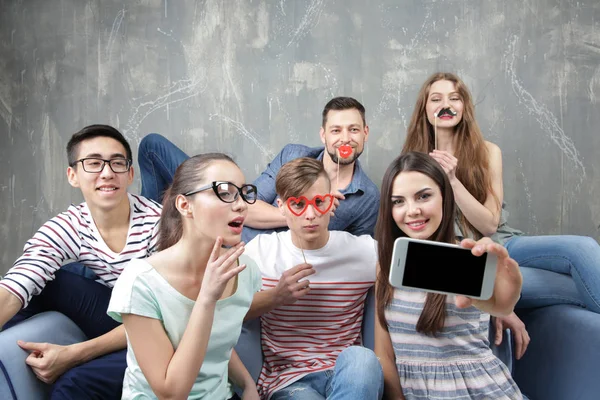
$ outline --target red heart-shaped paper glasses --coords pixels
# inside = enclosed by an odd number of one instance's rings
[[[333,204],[333,198],[331,194],[327,194],[323,196],[321,195],[316,195],[310,201],[304,196],[300,196],[299,198],[293,197],[289,197],[286,202],[289,210],[296,216],[302,215],[307,209],[309,205],[312,205],[314,209],[323,215],[328,212],[331,208]]]

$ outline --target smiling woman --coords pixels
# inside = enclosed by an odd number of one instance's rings
[[[430,154],[446,172],[452,186],[458,209],[456,231],[458,238],[489,236],[506,247],[510,255],[524,268],[533,268],[546,270],[572,277],[573,284],[577,287],[579,296],[567,296],[543,289],[548,287],[547,282],[525,281],[522,302],[524,307],[553,305],[567,303],[585,307],[600,314],[600,246],[593,238],[571,235],[526,237],[521,231],[509,227],[506,220],[507,214],[504,201],[502,153],[498,146],[485,140],[475,119],[475,110],[471,94],[462,80],[456,75],[449,73],[435,73],[425,81],[419,93],[407,134],[407,138],[402,152],[418,151]],[[434,118],[434,114],[443,108],[448,108],[456,112],[456,116],[447,114]],[[437,121],[438,147],[433,149],[433,122]],[[516,328],[519,335],[528,338],[523,328]],[[516,322],[509,322],[511,326],[522,326],[515,316]]]
[[[522,280],[516,263],[509,259],[505,249],[484,238],[477,242],[463,243],[476,257],[488,252],[498,257],[494,293],[489,301],[470,300],[460,296],[436,294],[410,289],[396,289],[391,286],[389,276],[394,241],[401,236],[454,244],[457,240],[454,231],[455,201],[450,183],[444,171],[432,157],[421,153],[409,152],[393,160],[385,173],[381,188],[381,201],[376,234],[380,267],[377,282],[377,315],[375,333],[375,350],[383,368],[386,394],[391,398],[405,398],[409,400],[434,397],[438,399],[472,398],[521,399],[522,395],[505,365],[492,353],[488,340],[489,313],[504,315],[511,311],[519,296]],[[462,268],[456,260],[448,259],[439,267],[446,269]]]

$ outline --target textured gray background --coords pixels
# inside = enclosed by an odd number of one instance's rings
[[[160,131],[190,154],[210,150],[233,152],[250,181],[288,141],[317,145],[321,107],[333,96],[350,94],[366,105],[371,136],[361,160],[377,185],[386,167],[401,148],[418,89],[428,74],[443,69],[460,74],[474,93],[478,120],[486,137],[503,148],[505,195],[511,213],[509,223],[532,234],[586,234],[598,239],[600,220],[600,135],[600,4],[599,0],[413,1],[310,0],[246,1],[143,0],[122,2],[102,0],[0,1],[0,272],[5,272],[20,253],[24,243],[42,223],[82,197],[65,180],[66,158],[64,148],[71,133],[90,123],[109,123],[121,128],[135,148],[143,134]],[[130,190],[139,191],[138,179]]]

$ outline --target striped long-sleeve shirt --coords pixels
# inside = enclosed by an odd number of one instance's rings
[[[303,250],[307,261],[317,272],[309,277],[311,290],[307,295],[292,304],[280,306],[262,316],[261,327],[262,348],[264,360],[258,383],[260,395],[268,399],[274,392],[295,382],[308,374],[334,368],[337,357],[346,347],[362,344],[361,332],[365,299],[368,291],[375,282],[377,257],[375,241],[368,235],[357,237],[345,232],[331,230],[329,241],[323,248],[316,250]],[[292,244],[290,231],[259,235],[246,245],[246,253],[258,263],[263,279],[263,290],[275,288],[283,272],[303,262],[302,251]]]
[[[130,259],[145,258],[153,252],[157,241],[158,223],[162,207],[157,203],[141,196],[129,194],[130,210],[130,221],[126,244],[120,253],[113,252],[107,245],[99,233],[86,203],[70,206],[66,211],[47,221],[25,245],[23,255],[17,259],[13,266],[0,281],[0,285],[16,296],[26,308],[32,296],[39,294],[48,282],[54,279],[55,272],[68,262],[80,262],[95,272],[99,282],[111,288]]]

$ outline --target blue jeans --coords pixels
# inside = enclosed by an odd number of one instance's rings
[[[586,307],[592,311],[600,314],[600,247],[596,241],[590,237],[563,235],[559,236],[516,236],[510,239],[505,245],[511,257],[517,261],[522,268],[523,282],[522,298],[517,305],[518,308],[535,307],[558,304],[572,304]],[[551,276],[547,271],[562,274],[562,276]],[[536,271],[528,270],[533,268],[546,271]]]
[[[121,325],[106,314],[112,289],[82,275],[74,272],[81,263],[63,267],[56,272],[54,280],[49,282],[39,295],[33,297],[27,307],[5,324],[5,330],[32,316],[47,311],[57,311],[65,315],[70,319],[81,329],[88,339],[93,339],[106,333]],[[65,373],[52,385],[50,399],[95,399],[120,398],[126,364],[126,348],[100,357],[73,368]]]
[[[271,396],[271,400],[282,400],[286,399],[295,400],[372,400],[382,399],[384,385],[382,368],[374,352],[363,347],[357,346],[352,346],[339,353],[334,369],[312,373],[282,389],[278,390]]]
[[[190,157],[160,134],[150,133],[144,137],[140,143],[138,151],[138,160],[142,184],[141,195],[145,197],[161,203],[164,192],[172,182],[176,170],[179,165]]]

